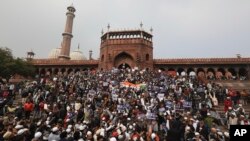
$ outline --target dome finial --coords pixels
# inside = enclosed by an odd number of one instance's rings
[[[78,43],[78,51],[80,48],[80,43]]]
[[[104,33],[103,28],[101,31],[102,36]]]
[[[107,28],[108,30],[109,32],[110,26],[109,22]]]
[[[150,31],[152,35],[153,32],[153,28],[151,26]]]
[[[140,26],[141,30],[143,28],[143,24],[141,20]]]

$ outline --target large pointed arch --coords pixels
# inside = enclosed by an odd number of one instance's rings
[[[123,52],[119,53],[119,54],[115,56],[114,61],[114,66],[118,68],[120,66],[124,64],[128,65],[126,66],[130,68],[135,67],[134,60],[134,58],[129,53],[125,52]]]

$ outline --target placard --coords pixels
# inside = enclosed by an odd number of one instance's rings
[[[172,108],[173,106],[173,102],[168,100],[168,101],[165,102],[166,107],[168,108]]]
[[[155,120],[157,116],[156,114],[152,113],[147,113],[146,116],[147,119]]]
[[[192,106],[192,102],[190,101],[184,101],[183,103],[183,107],[186,108],[191,108]]]
[[[164,94],[163,93],[159,93],[157,96],[160,101],[164,100]]]

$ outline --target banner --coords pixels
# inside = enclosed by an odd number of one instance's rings
[[[191,108],[192,106],[192,102],[190,101],[184,101],[183,103],[183,107],[186,108]]]
[[[157,96],[160,101],[164,100],[164,94],[163,93],[159,93]]]
[[[168,100],[168,101],[165,102],[166,107],[169,108],[173,108],[173,102]]]
[[[157,116],[156,114],[152,113],[147,113],[146,116],[147,119],[155,120]]]

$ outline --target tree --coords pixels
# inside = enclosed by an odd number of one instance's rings
[[[6,48],[0,47],[0,77],[8,79],[12,76],[17,74],[25,77],[34,75],[34,72],[35,70],[31,63],[25,60],[20,58],[16,58],[16,59],[13,57],[12,52],[9,48]]]

